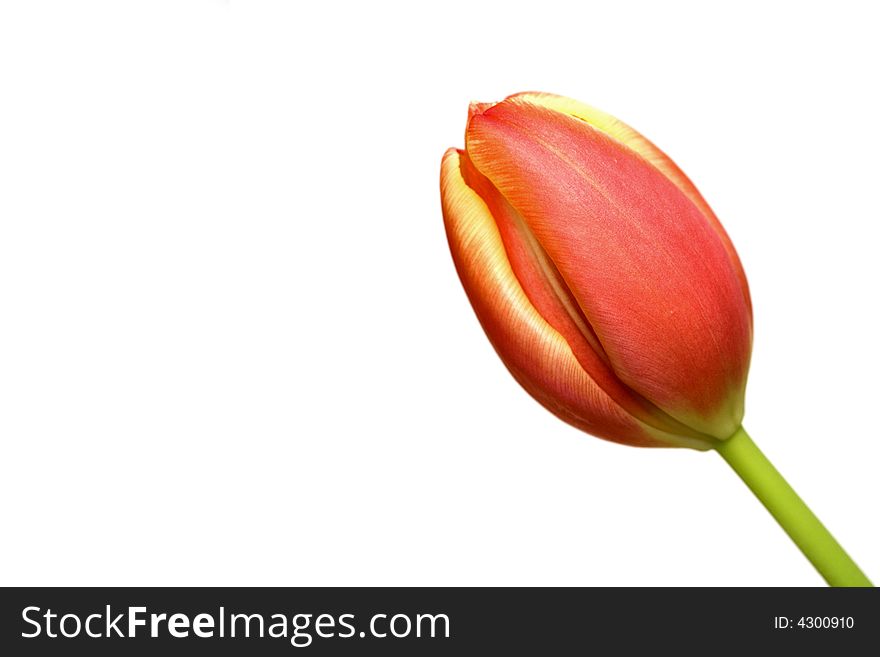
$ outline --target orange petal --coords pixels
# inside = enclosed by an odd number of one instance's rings
[[[598,338],[559,271],[519,214],[490,182],[471,163],[465,152],[458,156],[463,181],[478,194],[489,210],[497,227],[513,273],[538,314],[565,339],[581,366],[592,380],[628,413],[649,425],[664,432],[711,441],[711,437],[702,434],[676,420],[640,395],[623,384],[614,372]]]
[[[677,436],[647,425],[626,411],[585,371],[566,340],[535,308],[514,273],[500,231],[490,209],[478,193],[468,185],[462,172],[462,152],[451,149],[444,155],[441,172],[441,194],[444,218],[451,251],[460,278],[481,324],[502,360],[521,385],[542,404],[565,421],[594,435],[615,441],[638,446],[683,446],[705,449],[711,446],[706,440]]]
[[[509,97],[560,112],[584,121],[637,153],[675,184],[683,194],[695,204],[718,234],[737,273],[749,312],[750,326],[752,319],[752,307],[746,275],[732,242],[714,212],[688,177],[663,151],[633,128],[615,117],[579,101],[562,96],[540,92],[523,92]],[[482,110],[488,109],[488,105],[484,104]]]
[[[524,219],[561,274],[604,347],[615,373],[625,384],[691,428],[724,439],[739,426],[751,341],[750,315],[737,272],[720,237],[703,213],[670,179],[633,150],[579,119],[515,98],[472,113],[467,130],[467,152],[477,169],[487,177]]]

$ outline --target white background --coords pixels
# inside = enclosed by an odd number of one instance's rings
[[[880,97],[876,78],[880,44],[868,3],[737,3],[724,11],[709,3],[316,3],[176,1],[4,3],[0,23],[0,584],[157,585],[821,585],[821,578],[716,453],[626,448],[589,437],[556,420],[515,385],[484,337],[457,280],[445,242],[438,195],[439,160],[446,147],[462,145],[467,103],[536,88],[573,96],[620,116],[662,146],[696,182],[727,227],[745,264],[754,295],[756,336],[745,427],[868,574],[880,580],[878,342]]]

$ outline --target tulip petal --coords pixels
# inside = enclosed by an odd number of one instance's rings
[[[684,446],[703,450],[711,447],[711,441],[668,433],[642,422],[622,407],[584,369],[567,341],[537,310],[525,292],[513,269],[498,225],[487,203],[466,181],[463,172],[468,167],[463,152],[450,149],[443,158],[441,174],[441,192],[444,218],[451,251],[461,280],[480,322],[503,362],[522,386],[543,405],[565,421],[596,436],[636,446]]]
[[[678,186],[634,151],[583,120],[514,98],[472,113],[466,135],[466,150],[474,164],[518,211],[558,269],[596,333],[616,373],[624,383],[681,422],[723,440],[737,428],[742,416],[742,399],[751,341],[750,315],[737,272],[720,237],[699,209]]]
[[[714,212],[688,177],[663,151],[633,128],[615,117],[600,110],[579,101],[562,96],[540,92],[523,92],[509,97],[550,109],[584,121],[637,153],[675,184],[697,207],[707,219],[718,234],[737,273],[749,312],[750,326],[752,319],[752,310],[750,294],[745,272],[731,240]]]
[[[492,184],[472,164],[465,152],[458,156],[462,179],[485,203],[497,227],[513,273],[538,314],[564,338],[587,375],[627,412],[649,425],[664,432],[710,441],[712,437],[700,433],[676,420],[640,395],[623,384],[614,372],[599,339],[558,270],[519,214]]]

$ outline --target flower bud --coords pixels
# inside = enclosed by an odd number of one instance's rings
[[[706,450],[731,436],[741,424],[752,337],[751,305],[744,271],[724,229],[692,183],[666,155],[636,131],[607,114],[567,98],[539,93],[516,94],[496,104],[471,105],[464,150],[449,149],[443,158],[441,174],[442,208],[451,251],[461,282],[490,341],[516,380],[538,401],[562,419],[596,436],[636,446],[683,446]]]

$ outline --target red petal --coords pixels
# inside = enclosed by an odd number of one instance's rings
[[[506,366],[525,389],[547,408],[566,421],[592,434],[615,441],[640,446],[680,445],[704,449],[711,445],[706,441],[668,434],[635,418],[604,390],[584,369],[567,341],[537,310],[526,294],[513,270],[497,223],[486,203],[465,181],[459,152],[452,149],[444,156],[441,174],[441,192],[444,217],[451,251],[462,283],[484,329]]]
[[[752,320],[752,307],[746,275],[732,242],[714,212],[688,177],[663,151],[633,128],[615,117],[578,101],[562,96],[540,92],[523,92],[510,97],[564,113],[586,122],[636,152],[657,169],[679,188],[699,209],[719,236],[737,273],[749,312],[750,324]],[[482,111],[488,108],[487,104],[482,104]]]
[[[558,270],[519,214],[490,182],[471,163],[466,153],[459,155],[462,178],[466,184],[478,194],[490,211],[498,229],[512,270],[528,298],[542,318],[564,337],[581,366],[603,391],[628,412],[649,425],[663,431],[710,441],[711,437],[699,433],[679,422],[621,382],[614,372],[598,338]]]
[[[737,272],[721,238],[705,215],[680,188],[636,152],[582,121],[514,98],[472,114],[467,131],[467,151],[474,163],[522,216],[559,271],[595,331],[619,379],[678,420],[699,431],[725,439],[739,424],[751,342],[750,314]]]

